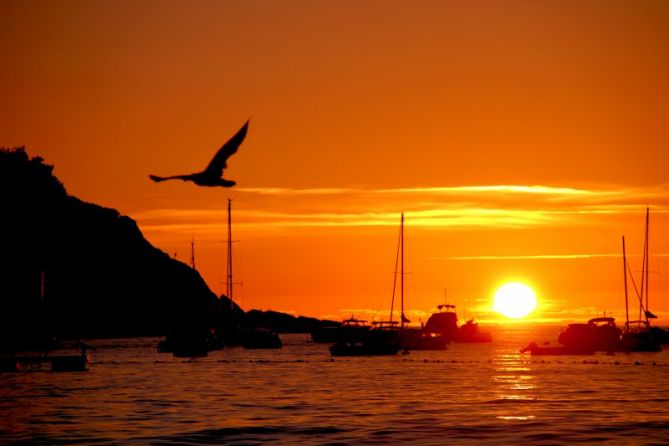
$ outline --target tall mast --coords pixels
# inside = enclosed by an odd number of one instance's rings
[[[644,269],[645,273],[645,297],[646,295],[645,312],[646,320],[648,323],[649,299],[649,209],[647,206],[646,215],[645,243],[644,255],[645,261]]]
[[[392,295],[389,321],[391,326],[392,326],[394,311],[394,303],[396,291],[397,281],[397,277],[398,265],[400,253],[400,249],[402,230],[400,227],[400,240],[398,240],[396,256],[396,260],[394,268],[393,283]]]
[[[625,300],[626,312],[626,318],[625,331],[628,332],[629,330],[629,318],[628,295],[627,272],[626,254],[625,243],[625,238],[626,237],[622,236],[623,263],[624,283]]]
[[[406,320],[404,312],[404,215],[402,212],[401,217],[400,239],[401,249],[401,270],[400,275],[401,285],[400,289],[401,303],[401,328],[403,328]]]
[[[227,216],[228,233],[227,246],[227,273],[226,294],[230,302],[230,307],[232,311],[233,308],[233,280],[232,257],[232,231],[231,208],[231,199],[228,199]]]

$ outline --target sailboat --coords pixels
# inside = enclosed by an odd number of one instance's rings
[[[280,338],[277,334],[266,328],[258,327],[248,327],[240,329],[241,324],[234,314],[234,307],[233,293],[234,289],[233,274],[232,235],[232,217],[231,206],[232,200],[228,198],[227,217],[228,230],[227,251],[227,277],[226,294],[230,304],[230,308],[228,322],[230,326],[224,343],[229,346],[241,344],[245,349],[278,349],[283,347]]]
[[[448,339],[445,335],[425,330],[424,327],[411,327],[407,325],[411,322],[404,313],[404,253],[405,249],[404,240],[404,224],[405,220],[403,212],[401,215],[399,244],[398,249],[399,251],[400,275],[400,320],[399,329],[400,343],[403,348],[409,350],[442,350],[447,348]],[[395,283],[397,280],[397,262],[396,260],[395,277]],[[395,284],[393,287],[393,302],[394,300]],[[392,319],[392,304],[391,306],[391,321]]]
[[[602,350],[608,354],[615,352],[661,352],[661,341],[666,332],[659,328],[651,326],[651,320],[657,317],[648,310],[649,270],[649,209],[647,208],[643,259],[642,263],[641,286],[637,288],[626,257],[625,236],[622,237],[623,270],[626,319],[624,330],[620,330],[615,323],[615,319],[611,317],[600,317],[591,319],[586,323],[572,323],[557,337],[562,347],[540,347],[535,343],[531,343],[520,352],[530,351],[533,355],[578,354],[590,355]],[[639,315],[637,320],[630,320],[629,311],[628,278],[630,278],[639,301]]]
[[[651,326],[651,320],[658,318],[649,309],[649,208],[646,209],[645,227],[644,248],[642,264],[642,274],[640,288],[638,290],[630,271],[630,277],[639,301],[639,315],[637,320],[630,320],[629,315],[627,278],[629,269],[626,259],[625,248],[625,240],[623,236],[623,245],[624,278],[625,290],[626,316],[626,321],[622,338],[622,350],[629,352],[657,352],[661,351],[661,343],[666,337],[666,332],[659,328]]]
[[[206,324],[194,317],[184,317],[183,320],[176,322],[169,330],[164,339],[160,340],[157,349],[159,353],[172,353],[174,357],[183,358],[205,357],[212,348],[212,342],[213,336]],[[195,238],[191,239],[191,268],[196,271],[195,260]]]
[[[87,349],[95,349],[78,339],[74,345],[70,342],[64,342],[53,337],[48,320],[50,316],[45,291],[45,269],[41,270],[40,279],[38,317],[42,326],[27,341],[18,351],[0,354],[0,372],[41,371],[66,372],[71,371],[87,371],[88,358]],[[73,350],[80,349],[81,354],[64,354],[63,350]],[[59,354],[53,354],[54,351],[59,351]]]
[[[343,320],[340,324],[336,325],[319,326],[312,329],[310,333],[312,342],[317,343],[330,343],[337,342],[342,339],[349,338],[358,338],[366,334],[371,329],[366,320],[357,318],[351,315],[350,318]]]
[[[404,246],[403,242],[404,234],[404,214],[401,215],[400,233],[395,265],[395,271],[389,320],[373,321],[373,329],[365,329],[354,331],[345,331],[346,335],[339,338],[335,344],[330,347],[331,355],[336,356],[393,355],[403,348],[402,339],[404,324],[409,322],[404,313],[403,305],[404,273]],[[401,321],[394,320],[394,305],[397,282],[397,265],[401,257],[401,304],[402,308],[401,315]]]

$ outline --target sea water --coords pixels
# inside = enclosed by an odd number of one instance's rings
[[[380,357],[331,358],[327,344],[311,344],[308,335],[282,335],[283,350],[245,350],[237,347],[213,352],[207,357],[187,361],[156,352],[157,338],[89,340],[98,350],[93,352],[88,372],[54,373],[50,372],[0,373],[0,444],[145,444],[168,445],[197,444],[474,444],[566,444],[608,441],[614,444],[669,444],[669,352],[584,356],[532,357],[518,351],[529,342],[556,338],[560,327],[499,326],[492,331],[496,341],[489,344],[451,344],[447,350]]]

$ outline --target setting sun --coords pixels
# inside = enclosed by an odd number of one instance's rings
[[[535,308],[537,303],[536,297],[534,291],[527,285],[517,282],[510,282],[501,286],[496,292],[494,296],[494,301],[493,310],[509,318],[521,318],[526,316],[532,312]]]

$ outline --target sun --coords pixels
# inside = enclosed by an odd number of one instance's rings
[[[493,310],[507,317],[516,319],[524,317],[531,313],[535,308],[537,304],[537,300],[534,291],[528,286],[522,283],[516,282],[510,282],[503,285],[495,291]]]

